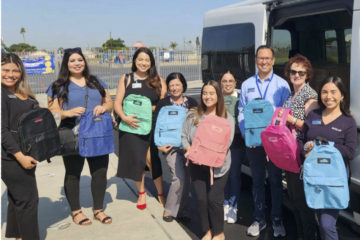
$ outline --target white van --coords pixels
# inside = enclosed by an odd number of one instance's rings
[[[307,57],[312,63],[314,70],[314,76],[310,84],[315,89],[326,76],[337,76],[344,80],[350,92],[351,113],[360,127],[360,0],[248,0],[243,2],[210,11],[205,14],[202,41],[202,71],[203,81],[218,80],[221,72],[228,69],[233,71],[239,81],[236,88],[240,88],[242,82],[251,76],[256,75],[255,51],[258,46],[266,44],[272,47],[275,52],[275,59],[274,72],[284,78],[283,74],[285,65],[289,58],[299,53]],[[351,167],[350,206],[346,211],[341,211],[340,215],[351,221],[353,229],[360,233],[360,135],[359,133],[356,158],[351,161]],[[242,170],[245,174],[251,175],[249,167],[243,165]]]

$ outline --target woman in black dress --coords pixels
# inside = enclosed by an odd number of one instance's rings
[[[148,135],[141,135],[120,131],[119,134],[119,163],[117,176],[123,178],[128,178],[134,180],[138,189],[139,196],[137,204],[137,208],[142,210],[146,208],[146,200],[144,183],[145,169],[146,165],[150,169],[155,185],[157,189],[160,203],[165,207],[165,199],[163,193],[162,173],[161,164],[158,154],[158,150],[154,144],[153,129]],[[114,104],[115,111],[120,116],[121,120],[127,124],[132,128],[138,128],[141,121],[136,119],[136,115],[130,116],[125,115],[123,109],[123,100],[130,94],[142,95],[150,99],[152,104],[152,110],[153,112],[158,101],[166,96],[167,91],[166,84],[162,78],[158,76],[155,65],[155,60],[151,52],[148,48],[139,48],[134,54],[131,72],[128,76],[124,75],[120,79]]]
[[[39,199],[35,175],[35,171],[38,161],[30,156],[25,156],[20,149],[20,139],[17,130],[17,123],[19,118],[25,113],[32,110],[32,106],[39,103],[35,100],[35,96],[29,87],[24,66],[20,58],[14,54],[3,54],[1,62],[1,81],[2,89],[1,93],[2,97],[1,108],[2,115],[1,130],[1,143],[2,147],[1,160],[1,176],[8,190],[8,204],[6,232],[4,237],[26,240],[35,240],[40,239],[39,235],[38,216],[37,217]]]

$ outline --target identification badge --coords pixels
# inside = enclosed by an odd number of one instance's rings
[[[142,87],[142,83],[133,83],[132,86],[132,88],[141,88]]]
[[[227,105],[231,105],[232,101],[225,101],[224,104]]]
[[[343,130],[333,127],[332,126],[332,130],[334,130],[338,132],[341,132]]]
[[[316,120],[312,120],[312,125],[321,125],[322,121],[323,120],[317,119]]]
[[[9,94],[8,97],[12,99],[16,99],[18,97],[12,94]]]
[[[255,92],[255,88],[249,88],[248,91],[248,93],[253,92]]]

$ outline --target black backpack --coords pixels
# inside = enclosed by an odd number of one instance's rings
[[[48,160],[58,154],[60,150],[60,143],[59,132],[54,118],[52,114],[49,109],[45,108],[41,108],[35,103],[32,110],[28,112],[23,114],[18,121],[17,129],[19,133],[20,139],[20,147],[23,154],[30,156],[39,161]]]

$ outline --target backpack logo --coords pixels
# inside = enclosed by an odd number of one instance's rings
[[[218,127],[219,126],[212,125],[211,129],[214,131],[221,133],[222,133],[222,128]]]
[[[97,122],[102,121],[102,117],[94,117],[93,116],[92,121]]]
[[[331,163],[331,159],[329,158],[318,158],[318,162],[317,160],[318,164],[330,164]]]
[[[233,102],[229,101],[224,102],[225,105],[229,105]]]
[[[271,142],[278,142],[278,138],[276,137],[268,137],[268,140]]]
[[[170,111],[169,110],[168,115],[178,115],[178,111]]]
[[[134,99],[133,104],[136,105],[141,106],[142,104],[142,102],[135,100]]]
[[[263,109],[262,108],[260,109],[253,109],[253,113],[263,113]]]
[[[41,118],[36,118],[34,122],[40,122],[44,120]]]

